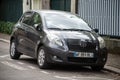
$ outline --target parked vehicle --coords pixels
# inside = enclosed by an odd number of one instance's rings
[[[10,42],[10,57],[13,59],[19,59],[22,54],[23,54],[36,58],[39,66],[41,68],[48,68],[50,63],[69,64],[75,64],[85,66],[92,66],[90,67],[94,70],[99,70],[103,69],[107,59],[107,51],[104,40],[97,34],[98,30],[97,29],[93,29],[84,21],[78,16],[67,12],[50,10],[32,10],[24,13],[17,23],[15,25],[12,32]]]

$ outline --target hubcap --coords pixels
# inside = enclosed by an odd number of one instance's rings
[[[41,67],[44,63],[45,55],[45,53],[43,49],[42,48],[39,52],[38,57],[38,62]]]
[[[14,56],[15,54],[15,44],[16,43],[12,42],[11,47],[11,56]]]

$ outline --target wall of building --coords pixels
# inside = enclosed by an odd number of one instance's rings
[[[32,0],[32,4],[30,5],[32,5],[32,9],[37,9],[35,10],[42,9],[42,4],[43,0]]]
[[[50,1],[52,0],[42,0],[42,9],[50,9]]]
[[[119,39],[115,39],[105,38],[104,39],[106,43],[106,46],[108,50],[109,53],[118,54],[120,54],[120,40]]]
[[[71,4],[70,8],[71,6],[71,11],[72,13],[76,13],[76,0],[71,0]]]
[[[75,6],[76,0],[7,0],[0,0],[0,11],[1,9],[0,15],[1,13],[0,18],[2,20],[11,21],[15,22],[19,19],[22,14],[23,13],[28,10],[35,9],[52,9],[49,7],[51,7],[50,5],[52,1],[55,1],[52,3],[55,3],[55,4],[53,4],[55,10],[55,8],[59,5],[59,7],[61,10],[70,11],[73,13],[75,13]],[[56,6],[56,1],[61,3],[58,3],[57,3],[58,5],[57,4]]]
[[[23,0],[23,13],[28,10],[30,10],[30,4],[31,6],[30,0]]]
[[[50,0],[50,9],[55,10],[70,11],[71,11],[71,0]]]
[[[50,0],[23,0],[23,12],[27,11],[28,10],[34,9],[35,10],[48,9],[50,8],[49,3],[50,5]]]

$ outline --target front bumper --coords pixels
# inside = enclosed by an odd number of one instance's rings
[[[96,66],[101,65],[105,65],[107,58],[107,49],[106,48],[100,49],[97,51],[93,51],[94,55],[94,57],[92,58],[88,58],[74,57],[74,51],[71,51],[67,50],[67,51],[55,48],[52,48],[47,46],[47,47],[44,48],[47,50],[45,50],[47,54],[47,61],[50,63],[55,63],[70,64],[75,64],[85,66],[98,65]]]

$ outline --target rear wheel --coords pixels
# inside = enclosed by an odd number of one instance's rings
[[[46,57],[46,53],[44,47],[40,47],[38,51],[37,62],[38,62],[38,66],[42,69],[48,68],[47,58]]]
[[[10,46],[10,57],[13,59],[19,59],[21,54],[17,52],[16,47],[16,45],[15,40],[12,40]]]
[[[100,71],[105,67],[103,66],[91,66],[91,69],[94,71]]]

